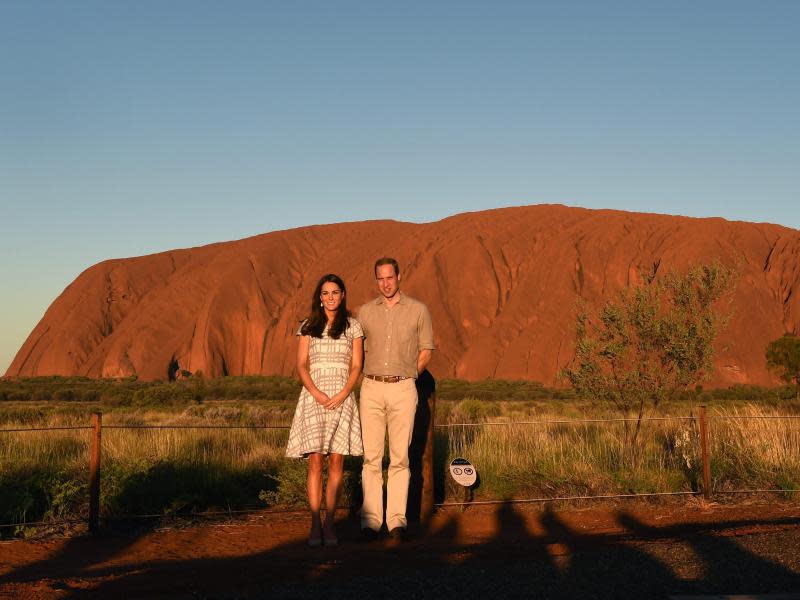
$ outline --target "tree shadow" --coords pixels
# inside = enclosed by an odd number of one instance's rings
[[[69,538],[55,554],[44,559],[27,564],[0,576],[0,597],[4,585],[16,583],[30,583],[37,582],[45,578],[52,580],[71,579],[90,570],[93,566],[107,561],[123,553],[138,540],[138,535],[122,535],[106,534],[98,536],[78,536]]]
[[[618,515],[618,522],[628,530],[638,536],[650,539],[660,538],[679,539],[689,544],[704,564],[704,575],[701,581],[684,584],[691,593],[741,594],[753,594],[783,592],[797,592],[800,588],[800,575],[775,562],[753,553],[745,548],[732,537],[718,534],[732,523],[699,524],[661,529],[646,525],[630,513],[623,512]],[[799,519],[783,519],[770,522],[774,524],[799,524]],[[755,526],[764,522],[752,521],[735,522],[737,526]]]
[[[246,472],[221,470],[210,477],[208,470],[194,465],[178,465],[170,463],[156,463],[146,469],[123,479],[115,492],[113,502],[106,502],[106,513],[101,519],[103,526],[99,535],[76,535],[67,539],[54,554],[44,559],[27,564],[0,576],[0,588],[9,583],[35,582],[45,577],[49,579],[63,579],[94,571],[96,566],[122,554],[166,519],[196,518],[198,507],[204,510],[225,509],[231,505],[239,506],[258,497],[260,489],[274,487],[269,480],[262,484],[264,473],[261,468]],[[143,511],[154,518],[145,519],[127,516]]]
[[[603,534],[580,533],[567,525],[549,506],[541,518],[547,540],[568,557],[556,589],[552,590],[553,597],[574,598],[605,598],[609,597],[664,598],[680,588],[680,584],[669,568],[640,549]]]
[[[87,583],[86,588],[69,590],[67,597],[132,597],[295,598],[381,596],[385,598],[474,597],[486,594],[502,597],[577,598],[664,598],[675,594],[704,592],[789,591],[800,589],[800,580],[795,572],[751,552],[729,538],[712,535],[717,530],[750,521],[651,527],[629,513],[620,513],[616,519],[625,529],[603,533],[579,530],[568,524],[564,516],[548,508],[541,513],[524,513],[508,503],[482,521],[467,513],[443,513],[421,528],[411,540],[393,549],[384,542],[358,543],[359,518],[347,516],[339,525],[341,545],[335,548],[308,548],[302,538],[264,550],[214,558],[170,559],[168,552],[136,563],[101,564],[124,550],[138,538],[85,538],[69,541],[55,557],[20,568],[0,579],[0,583],[30,582],[42,577]],[[672,572],[671,561],[658,558],[659,554],[672,552],[674,540],[689,544],[706,565],[706,575],[694,580],[681,580]],[[226,533],[208,528],[197,532],[198,539]]]

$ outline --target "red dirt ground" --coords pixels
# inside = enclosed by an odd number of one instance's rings
[[[0,598],[78,598],[89,597],[146,598],[290,598],[375,596],[405,598],[492,595],[503,597],[668,597],[674,594],[800,592],[800,504],[791,503],[726,506],[693,502],[682,506],[625,504],[609,507],[554,511],[531,505],[507,505],[438,512],[428,527],[415,530],[410,540],[394,548],[385,541],[360,543],[356,518],[343,519],[339,525],[339,547],[311,549],[304,544],[309,520],[304,513],[267,514],[233,522],[196,524],[184,529],[165,529],[30,541],[13,541],[0,544]]]

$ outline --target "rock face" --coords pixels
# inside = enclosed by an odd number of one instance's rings
[[[554,386],[558,370],[572,357],[577,295],[595,306],[638,277],[639,269],[684,270],[689,264],[717,260],[740,263],[741,278],[734,298],[732,322],[719,339],[714,385],[741,383],[772,384],[778,381],[765,369],[764,350],[768,341],[800,328],[800,231],[775,225],[573,208],[556,205],[540,205],[463,214],[430,224],[377,221],[315,226],[266,234],[240,240],[128,259],[107,260],[86,270],[54,301],[13,360],[7,375],[84,375],[94,377],[138,376],[145,379],[166,379],[170,366],[212,376],[247,374],[290,374],[294,371],[295,329],[306,313],[316,281],[323,273],[336,272],[348,284],[348,304],[352,309],[377,295],[372,270],[373,261],[384,254],[396,257],[401,264],[404,291],[428,303],[434,322],[437,346],[431,369],[437,377],[530,379]]]

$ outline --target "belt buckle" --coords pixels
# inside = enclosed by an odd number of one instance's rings
[[[408,377],[400,376],[374,375],[365,375],[365,377],[379,382],[386,383],[393,383],[400,382]]]

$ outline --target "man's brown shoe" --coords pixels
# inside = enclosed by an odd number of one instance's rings
[[[365,527],[360,530],[361,540],[366,543],[373,542],[379,539],[380,535],[380,532],[368,527]]]

